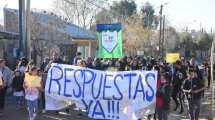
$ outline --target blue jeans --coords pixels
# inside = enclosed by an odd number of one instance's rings
[[[18,108],[21,107],[22,102],[23,98],[23,96],[14,96],[15,98],[16,107]]]
[[[38,111],[38,99],[37,99],[33,101],[29,100],[27,100],[27,105],[29,114],[29,118],[33,118],[34,117],[34,113],[35,115]]]

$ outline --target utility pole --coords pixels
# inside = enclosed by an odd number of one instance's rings
[[[31,24],[30,23],[31,19],[29,18],[31,18],[30,5],[30,0],[27,0],[26,13],[26,38],[25,45],[26,57],[29,59],[31,59],[31,53],[32,49],[31,44]]]
[[[24,43],[25,45],[24,40],[25,42],[24,38],[25,40],[25,22],[24,17],[25,19],[24,15],[25,17],[25,0],[19,0],[19,57],[23,57],[24,55]]]
[[[201,30],[203,30],[202,26],[202,22],[200,22],[200,30],[201,34],[203,31]]]
[[[188,29],[189,30],[187,25],[186,30],[187,34],[188,33]]]
[[[163,9],[163,5],[161,5],[159,15],[160,13],[160,28],[159,32],[160,30],[159,35],[159,47],[158,56],[162,55],[161,54],[161,50],[162,52],[161,48],[162,34],[162,15]]]
[[[161,48],[161,56],[163,59],[164,53],[164,49],[165,35],[165,15],[163,15],[163,21],[161,22],[163,22],[162,35]]]
[[[212,114],[211,112],[212,118],[215,114],[213,111],[215,107],[215,99],[214,101],[215,95],[214,94],[215,90],[215,86],[213,85],[215,81],[214,80],[214,67],[213,69],[214,63],[214,53],[215,45],[214,47],[215,43],[215,38],[214,40],[215,36],[213,36],[213,38],[211,50],[210,53],[211,51],[210,62],[211,66],[210,64],[211,74],[210,72],[211,76],[211,82],[210,80],[211,84],[210,83],[211,87],[210,85],[211,89],[212,93],[211,91],[212,95],[211,97],[212,97],[211,105],[212,103],[211,108],[211,110]]]

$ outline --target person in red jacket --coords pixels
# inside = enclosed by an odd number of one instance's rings
[[[158,120],[168,120],[169,102],[170,104],[170,89],[171,91],[170,82],[170,78],[171,78],[169,74],[168,73],[165,73],[161,74],[160,79],[158,79],[157,84],[157,91],[156,106],[156,113],[158,117]]]

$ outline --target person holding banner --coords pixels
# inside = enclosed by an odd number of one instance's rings
[[[30,120],[34,120],[36,117],[38,110],[38,105],[39,95],[39,91],[41,88],[41,77],[38,76],[38,72],[37,67],[32,67],[30,70],[30,72],[25,74],[24,86],[25,90],[25,98],[27,102],[27,105],[29,114],[29,118]]]
[[[138,70],[139,69],[138,64],[138,63],[137,59],[134,59],[131,64],[131,70]]]

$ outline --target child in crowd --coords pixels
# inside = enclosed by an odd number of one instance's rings
[[[38,76],[38,71],[36,67],[31,67],[30,72],[25,74],[24,86],[25,90],[25,98],[27,102],[27,104],[29,115],[30,120],[34,120],[36,117],[38,110],[38,105],[39,95],[39,91],[41,88],[41,78],[42,77]]]
[[[23,86],[24,78],[21,74],[22,73],[18,70],[16,70],[14,74],[13,83],[12,81],[13,94],[15,98],[16,102],[16,106],[17,104],[16,108],[19,109],[21,108],[21,105],[23,100],[24,94],[24,90]]]

